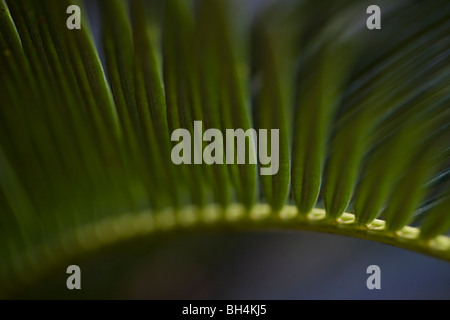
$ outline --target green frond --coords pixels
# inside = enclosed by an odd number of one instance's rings
[[[80,1],[83,19],[81,30],[69,30],[66,26],[68,0],[0,0],[0,271],[0,295],[6,295],[76,257],[132,239],[151,242],[154,235],[184,230],[223,229],[261,230],[274,229],[310,230],[370,239],[450,261],[450,166],[450,37],[450,4],[447,0],[392,4],[384,1],[383,30],[369,31],[362,18],[369,1],[344,1],[324,6],[313,1],[277,1],[250,16],[245,1],[195,0],[97,0],[98,17],[88,19],[89,7]],[[175,165],[171,159],[173,130],[186,128],[193,138],[211,128],[228,129],[279,129],[279,169],[276,175],[260,175],[261,164],[193,164],[208,144],[204,141],[192,149],[192,164]],[[252,153],[259,142],[250,136],[246,143]],[[196,132],[195,121],[202,121],[202,132]],[[276,150],[276,145],[268,145],[268,155]]]

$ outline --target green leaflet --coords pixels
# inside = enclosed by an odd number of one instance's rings
[[[219,1],[200,1],[198,12],[198,20],[196,32],[198,65],[200,72],[203,103],[203,112],[208,127],[221,129],[224,135],[227,129],[235,129],[239,128],[245,131],[252,127],[249,116],[249,97],[246,90],[248,78],[247,62],[245,52],[246,48],[242,48],[231,27],[227,25],[228,18],[224,4]],[[256,186],[256,165],[248,164],[243,166],[236,163],[236,151],[234,163],[224,168],[220,166],[216,168],[220,185],[229,179],[235,192],[234,198],[240,203],[244,204],[247,208],[251,208],[255,200]],[[246,144],[252,148],[254,142],[252,138],[247,138]]]
[[[421,228],[420,236],[424,239],[428,240],[432,239],[440,234],[445,232],[449,228],[450,224],[450,216],[448,213],[448,208],[450,204],[450,198],[447,193],[447,195],[442,195],[442,200],[434,207],[428,212],[427,217]]]
[[[187,8],[187,4],[176,1],[167,1],[164,18],[165,22],[163,36],[163,75],[165,86],[165,90],[167,110],[167,117],[169,133],[178,128],[186,128],[193,134],[193,121],[192,108],[198,107],[198,103],[193,102],[196,93],[192,89],[194,75],[185,68],[192,68],[191,63],[187,64],[186,61],[190,61],[189,56],[189,44],[192,40],[193,24],[191,14]],[[185,176],[191,196],[192,201],[196,204],[201,205],[205,204],[207,195],[206,195],[204,175],[200,174],[202,168],[194,167],[191,171],[184,167],[180,169],[180,173]],[[195,176],[200,177],[194,185]]]
[[[300,73],[300,77],[307,77],[307,81],[303,81],[300,89],[294,125],[293,151],[292,160],[292,190],[294,199],[301,212],[305,214],[309,213],[317,201],[321,185],[322,173],[330,131],[330,125],[341,99],[340,95],[352,64],[353,57],[358,49],[358,39],[349,39],[344,36],[337,38],[335,33],[346,29],[337,30],[325,30],[320,42],[311,46],[316,49],[309,53],[304,68]]]
[[[274,21],[270,21],[270,14],[261,17],[259,22],[254,26],[254,47],[253,57],[255,61],[255,72],[261,83],[258,94],[255,98],[255,105],[254,110],[255,124],[258,129],[268,129],[268,136],[273,128],[279,130],[279,144],[278,148],[279,158],[279,166],[277,174],[260,176],[261,182],[265,197],[275,212],[279,211],[285,203],[288,196],[290,183],[290,137],[292,126],[289,120],[292,114],[293,91],[292,84],[294,77],[291,66],[297,53],[294,44],[300,37],[299,26],[295,24],[298,15],[294,9],[294,14],[284,13]],[[272,146],[268,145],[268,154],[272,154]]]
[[[162,9],[152,7],[150,12],[142,1],[133,1],[131,4],[131,11],[133,27],[135,69],[134,70],[137,92],[136,98],[140,121],[146,146],[146,158],[150,160],[154,159],[161,162],[153,168],[162,168],[163,166],[168,169],[166,177],[160,177],[162,182],[165,182],[166,192],[172,196],[170,202],[165,204],[166,206],[170,204],[178,206],[181,201],[178,190],[185,190],[186,183],[183,179],[183,172],[171,164],[170,156],[169,131],[167,121],[167,112],[162,74],[162,68],[160,60],[160,47],[155,39],[160,39],[160,31],[161,27],[154,16],[158,12],[162,16]],[[159,154],[161,159],[150,156],[156,152]],[[154,169],[153,172],[158,172],[158,174],[163,174],[164,170]],[[178,188],[171,188],[175,181],[179,184]],[[151,180],[148,183],[150,187],[154,186]],[[158,144],[158,148],[154,147]]]
[[[215,29],[211,28],[211,19],[216,20],[221,18],[219,8],[214,9],[212,16],[207,10],[208,6],[214,7],[215,3],[210,3],[202,1],[199,5],[197,20],[195,25],[192,49],[193,63],[196,71],[197,77],[198,102],[202,108],[197,113],[196,120],[203,121],[204,126],[202,134],[210,128],[224,129],[224,125],[221,119],[221,109],[223,105],[218,88],[222,82],[219,68],[217,39],[213,36]],[[211,181],[217,181],[217,186],[213,188],[216,201],[224,207],[228,206],[232,198],[231,178],[226,167],[222,165],[214,164],[205,168],[209,171],[210,183],[215,184]],[[223,145],[221,150],[225,162],[225,145]]]

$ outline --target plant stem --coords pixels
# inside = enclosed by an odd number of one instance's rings
[[[326,216],[325,210],[316,207],[308,215],[301,215],[295,206],[287,205],[277,212],[273,212],[268,204],[257,203],[251,210],[247,210],[243,204],[233,204],[225,209],[215,205],[209,205],[202,209],[192,206],[186,206],[179,210],[168,208],[155,213],[148,211],[124,214],[78,228],[30,249],[17,255],[12,263],[16,267],[9,279],[10,283],[2,286],[6,293],[10,293],[17,280],[26,285],[77,258],[84,257],[98,251],[126,241],[137,240],[148,241],[158,236],[173,233],[226,230],[227,231],[260,231],[288,229],[293,230],[304,230],[356,237],[387,244],[417,252],[445,260],[450,261],[450,237],[442,235],[428,241],[421,239],[419,229],[414,227],[406,226],[398,232],[392,232],[385,230],[385,220],[375,219],[367,226],[358,226],[355,221],[355,216],[350,213],[344,213],[337,219],[332,219]]]

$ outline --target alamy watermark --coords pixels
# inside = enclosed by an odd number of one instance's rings
[[[66,272],[66,273],[71,275],[67,278],[66,285],[69,290],[73,290],[75,289],[80,290],[81,288],[81,270],[79,266],[77,265],[71,265],[67,267]]]
[[[381,289],[381,270],[379,266],[377,265],[371,265],[367,267],[366,272],[366,273],[371,275],[367,278],[366,285],[369,290],[377,289]]]
[[[187,129],[180,128],[173,131],[171,137],[171,141],[181,141],[173,147],[171,154],[171,158],[174,164],[178,165],[183,164],[200,164],[204,163],[209,165],[216,164],[258,164],[257,157],[259,161],[261,175],[276,175],[279,169],[279,129],[270,129],[270,145],[268,142],[268,129],[260,129],[257,131],[252,128],[246,130],[240,129],[225,129],[225,139],[221,130],[214,128],[210,128],[203,132],[203,125],[202,121],[194,121],[193,138]],[[204,142],[210,142],[203,148]]]

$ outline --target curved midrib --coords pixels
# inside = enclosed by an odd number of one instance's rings
[[[268,204],[256,204],[249,212],[243,205],[233,204],[225,209],[215,205],[209,205],[201,210],[195,207],[187,206],[179,210],[168,209],[153,213],[149,211],[124,214],[116,216],[78,228],[72,232],[58,238],[58,241],[52,241],[32,247],[29,251],[17,255],[14,263],[16,278],[25,283],[29,283],[48,273],[52,269],[73,259],[118,243],[135,238],[155,235],[184,230],[192,232],[204,229],[266,230],[271,229],[278,229],[305,230],[349,236],[376,241],[450,261],[450,237],[441,235],[429,241],[420,238],[420,229],[408,226],[395,233],[389,232],[384,229],[385,221],[376,219],[368,226],[358,226],[354,221],[355,216],[350,213],[345,213],[337,220],[328,219],[323,209],[315,208],[307,215],[300,215],[295,206],[287,205],[278,213],[273,212]],[[17,283],[3,285],[7,292],[13,290]]]

